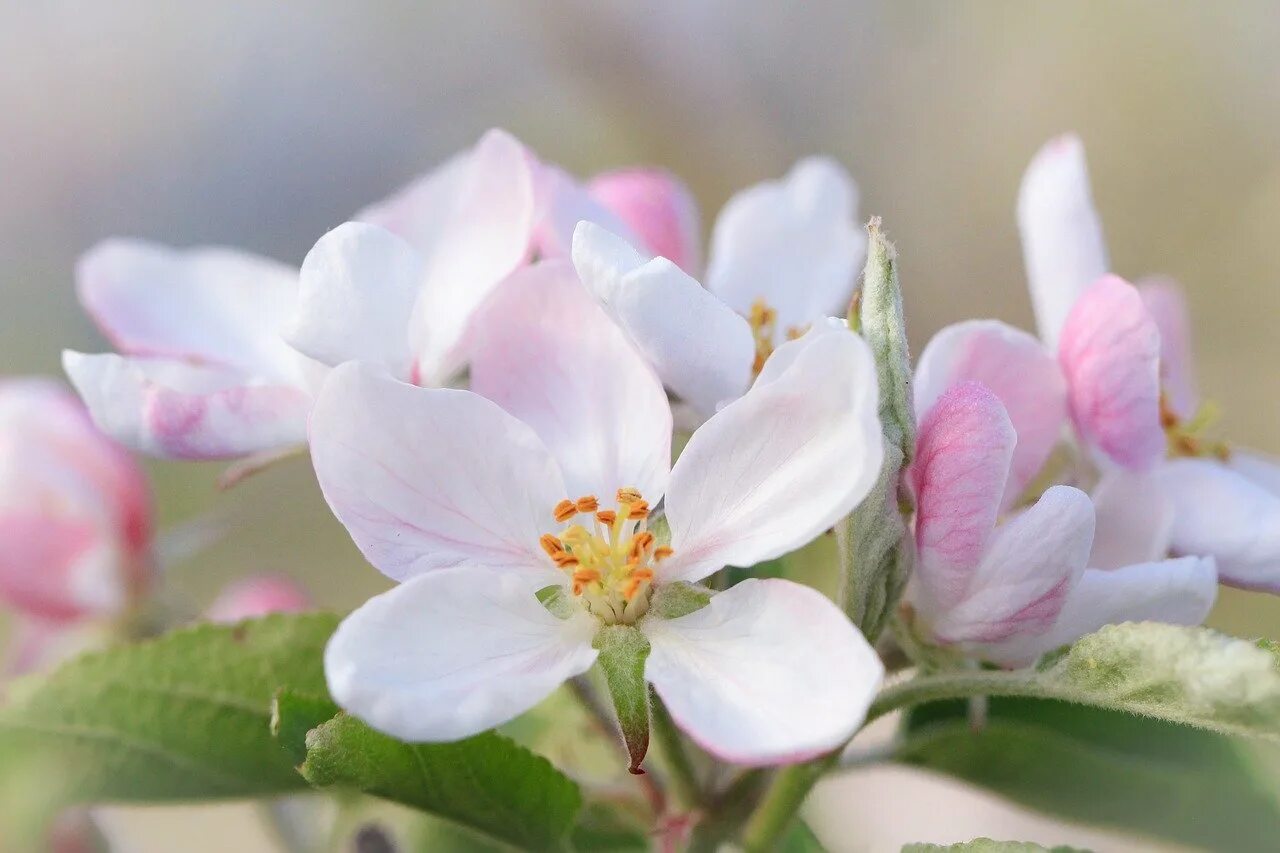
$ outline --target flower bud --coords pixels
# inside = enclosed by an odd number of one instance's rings
[[[593,178],[588,185],[588,191],[593,198],[619,218],[639,237],[650,252],[667,258],[691,275],[698,275],[701,264],[699,218],[696,204],[686,186],[671,174],[659,169],[633,168],[603,173]]]
[[[208,610],[205,616],[211,621],[225,623],[276,613],[294,613],[309,609],[312,605],[309,595],[291,578],[278,575],[260,575],[243,579],[226,586]]]

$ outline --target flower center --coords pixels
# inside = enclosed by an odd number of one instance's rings
[[[753,365],[753,376],[758,376],[762,370],[765,363],[773,351],[776,331],[777,313],[763,298],[757,298],[753,303],[747,316],[755,344],[755,355]],[[794,340],[804,335],[808,327],[787,327],[786,336],[787,340]]]
[[[588,610],[606,624],[632,624],[648,611],[655,564],[673,553],[671,547],[656,544],[655,535],[646,528],[651,508],[635,488],[622,488],[616,494],[616,510],[601,509],[595,495],[560,501],[552,510],[556,522],[568,525],[557,535],[549,533],[540,537],[540,545],[558,567],[570,575],[572,592]],[[585,525],[574,520],[583,515],[591,517]]]
[[[1231,453],[1229,445],[1223,441],[1207,439],[1204,435],[1219,419],[1220,413],[1217,406],[1211,402],[1203,403],[1189,419],[1182,419],[1169,405],[1163,393],[1160,400],[1160,419],[1166,435],[1169,458],[1212,456],[1224,461],[1228,459]]]

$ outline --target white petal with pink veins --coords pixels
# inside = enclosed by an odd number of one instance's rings
[[[706,607],[674,620],[651,617],[640,624],[652,645],[645,672],[679,727],[716,758],[736,764],[770,765],[800,762],[838,748],[859,728],[883,676],[883,666],[874,651],[838,608],[814,589],[787,581],[750,579],[714,596]]]
[[[708,289],[744,316],[758,298],[776,310],[778,330],[802,329],[822,317],[845,314],[865,258],[867,237],[859,222],[854,221],[859,196],[853,180],[838,163],[825,158],[812,157],[799,161],[782,180],[764,182],[742,191],[727,202],[713,229],[706,281]]]
[[[659,375],[664,384],[706,417],[714,414],[718,405],[741,395],[748,387],[756,348],[748,322],[664,257],[647,261],[621,238],[593,224],[581,222],[574,236],[573,262],[583,282]]]
[[[202,366],[165,358],[132,358],[111,354],[89,355],[68,351],[63,354],[63,366],[101,430],[132,449],[162,458],[196,460],[231,459],[256,453],[300,445],[306,442],[306,421],[312,396],[291,384],[275,384],[225,368]]]
[[[99,244],[82,258],[77,267],[77,288],[82,304],[104,333],[123,354],[175,358],[237,369],[280,382],[296,382],[296,356],[279,335],[297,299],[297,270],[257,255],[217,248],[178,250],[143,241],[115,239]]]
[[[1164,455],[1167,443],[1160,418],[1159,332],[1138,291],[1118,276],[1106,276],[1091,286],[1077,302],[1063,326],[1058,356],[1060,365],[1067,379],[1069,410],[1077,431],[1085,442],[1118,465],[1132,471],[1148,470]]]
[[[785,345],[797,354],[782,354],[786,369],[722,409],[695,432],[674,466],[665,503],[675,555],[658,566],[664,579],[698,580],[726,565],[747,566],[788,553],[814,539],[858,505],[876,481],[883,459],[883,443],[877,414],[878,394],[872,354],[864,341],[850,331],[810,335]]]
[[[571,497],[593,494],[609,502],[620,487],[635,487],[655,506],[665,490],[670,464],[672,417],[666,394],[655,374],[582,285],[568,260],[549,260],[521,270],[504,282],[476,317],[470,380],[472,390],[498,403],[508,412],[533,428],[559,462]]]
[[[318,481],[330,506],[369,562],[396,580],[463,563],[515,569],[556,580],[560,578],[538,546],[538,536],[554,528],[553,508],[568,492],[551,453],[529,427],[479,395],[465,391],[420,388],[397,381],[367,366],[351,361],[333,371],[317,399],[311,419],[311,450]]]
[[[994,320],[972,320],[945,327],[929,341],[919,358],[913,384],[916,415],[922,419],[944,391],[962,381],[980,381],[1000,399],[1018,436],[1005,493],[1005,507],[1015,501],[1039,472],[1060,439],[1066,420],[1066,384],[1055,359],[1039,340],[1025,332]]]
[[[1110,269],[1101,223],[1094,207],[1082,142],[1076,135],[1065,135],[1049,142],[1035,155],[1022,180],[1017,203],[1017,216],[1032,302],[1041,336],[1051,348],[1057,346],[1061,328],[1076,301],[1090,285]]]
[[[999,642],[1016,636],[1041,634],[1055,622],[1067,597],[1087,565],[1094,532],[1094,511],[1086,494],[1069,486],[1053,486],[1031,507],[1001,526],[971,577],[963,601],[939,615],[932,624],[935,635],[944,642],[976,645]]]
[[[408,742],[456,741],[506,722],[537,704],[567,679],[588,670],[598,654],[590,645],[599,623],[579,607],[566,621],[553,616],[536,598],[537,580],[469,565],[417,577],[368,601],[343,621],[325,648],[325,670],[330,691],[338,705],[378,730]]]

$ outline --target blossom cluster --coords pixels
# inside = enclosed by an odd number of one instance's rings
[[[908,387],[883,387],[878,354],[858,332],[858,284],[869,249],[853,179],[832,159],[805,158],[783,177],[738,192],[717,216],[704,254],[696,203],[678,179],[657,169],[627,169],[580,181],[497,129],[434,170],[322,236],[297,268],[239,251],[110,240],[89,251],[76,270],[79,298],[117,353],[65,353],[64,367],[92,417],[52,384],[14,381],[0,389],[0,596],[16,610],[58,623],[123,612],[156,581],[152,511],[144,477],[122,447],[169,460],[234,460],[236,477],[288,454],[308,451],[324,498],[370,564],[398,584],[350,613],[327,646],[324,665],[333,699],[372,727],[407,741],[455,741],[508,722],[602,661],[620,630],[642,646],[643,676],[679,728],[717,759],[750,766],[799,762],[840,748],[860,727],[885,671],[879,655],[843,609],[813,588],[779,577],[724,582],[726,566],[750,570],[826,535],[880,487],[886,455],[881,401],[906,394],[916,414],[911,463],[889,488],[904,511],[915,568],[895,618],[895,632],[951,660],[1018,668],[1107,624],[1143,620],[1199,625],[1222,584],[1280,591],[1280,467],[1217,438],[1193,379],[1188,310],[1176,285],[1158,278],[1127,282],[1111,269],[1078,138],[1053,140],[1033,158],[1016,206],[1038,335],[992,320],[963,320],[938,332],[921,351]],[[212,608],[214,619],[303,606],[296,590],[262,581]]]

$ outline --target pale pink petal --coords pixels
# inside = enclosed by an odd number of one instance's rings
[[[1082,141],[1076,135],[1066,135],[1050,141],[1034,157],[1023,178],[1017,202],[1017,216],[1032,302],[1041,336],[1051,348],[1057,346],[1062,326],[1076,301],[1088,287],[1110,269],[1101,223],[1094,207]]]
[[[538,575],[537,566],[553,571],[537,542],[540,535],[556,528],[552,508],[569,494],[554,459],[534,431],[488,400],[468,391],[420,388],[402,383],[354,361],[333,370],[317,399],[311,419],[311,450],[318,481],[331,508],[375,568],[400,581],[424,572],[465,563],[504,568],[515,567]]]
[[[999,513],[1017,437],[1005,411],[996,395],[978,382],[964,382],[947,389],[925,415],[919,427],[915,459],[907,475],[916,500],[916,540],[920,559],[916,575],[923,596],[922,609],[931,612],[954,606],[966,596],[972,576],[987,549]]]
[[[706,282],[708,289],[744,316],[758,299],[778,311],[777,327],[780,332],[803,328],[828,315],[845,315],[865,258],[867,234],[855,219],[858,195],[854,182],[841,166],[828,158],[811,157],[798,162],[783,180],[765,182],[749,188],[731,198],[718,217],[713,230]]]
[[[504,131],[491,130],[469,151],[382,203],[360,213],[357,218],[383,227],[403,237],[424,259],[421,294],[410,320],[409,334],[418,358],[416,377],[424,384],[441,385],[461,367],[466,355],[457,348],[464,336],[472,313],[502,279],[528,259],[535,217],[534,178],[535,163],[523,145]]]
[[[144,241],[113,239],[99,244],[81,258],[76,270],[79,299],[102,331],[123,354],[166,357],[233,368],[282,381],[294,381],[296,357],[279,335],[296,299],[298,273],[295,269],[256,255],[218,248],[177,250]]]
[[[659,573],[665,580],[699,580],[726,565],[746,567],[790,552],[820,535],[859,504],[877,479],[883,460],[883,441],[877,413],[878,393],[873,359],[867,343],[851,332],[809,334],[779,350],[788,367],[722,409],[695,432],[673,468],[665,504],[675,554],[660,564]]]
[[[652,645],[645,672],[678,726],[704,749],[721,760],[737,764],[772,765],[804,761],[840,747],[859,728],[883,676],[883,665],[867,642],[835,605],[815,590],[789,581],[749,579],[713,596],[707,607],[673,620],[651,618],[640,624]]]
[[[1195,385],[1193,356],[1191,342],[1190,320],[1184,294],[1175,281],[1165,277],[1150,277],[1139,280],[1138,287],[1146,307],[1159,331],[1161,344],[1160,353],[1160,375],[1164,394],[1169,406],[1176,414],[1185,419],[1193,417],[1199,405],[1199,395]]]
[[[306,419],[312,397],[305,391],[293,385],[275,384],[231,370],[157,358],[128,358],[111,354],[89,355],[68,351],[63,354],[64,369],[86,403],[99,429],[136,451],[163,458],[193,460],[230,459],[303,444],[306,439]]]
[[[534,242],[539,255],[548,258],[568,257],[572,252],[575,230],[580,222],[589,222],[617,235],[631,245],[648,247],[625,220],[593,195],[583,184],[560,168],[549,164],[539,164],[535,186],[539,218],[535,229]],[[647,253],[646,259],[653,256]]]
[[[667,387],[705,416],[714,414],[719,404],[742,395],[749,383],[756,348],[747,322],[667,259],[659,258],[647,262],[623,239],[591,223],[581,223],[574,235],[573,261],[582,281],[633,342]]]
[[[1003,501],[1008,508],[1038,474],[1061,437],[1066,420],[1066,386],[1056,360],[1040,341],[1027,333],[995,320],[974,320],[947,326],[931,339],[919,357],[912,388],[917,416],[923,418],[946,389],[965,381],[979,381],[1000,399],[1018,437]]]
[[[696,202],[683,182],[664,170],[633,168],[604,173],[593,178],[588,185],[588,191],[597,201],[620,218],[654,255],[666,257],[691,275],[698,275],[701,265],[700,224]]]
[[[0,600],[10,607],[42,619],[64,621],[94,614],[119,612],[127,602],[127,587],[124,569],[128,557],[99,525],[87,519],[38,513],[33,510],[0,510]]]
[[[657,377],[579,281],[573,266],[565,259],[543,261],[518,272],[501,285],[475,318],[470,379],[472,390],[496,402],[535,431],[558,461],[571,497],[592,494],[609,501],[620,487],[635,487],[655,505],[664,492],[670,466],[672,419],[667,397]]]
[[[414,359],[409,340],[409,318],[417,300],[423,279],[422,258],[403,239],[378,226],[350,221],[325,234],[308,253],[301,268],[299,295],[295,312],[284,330],[285,339],[299,352],[330,367],[351,360],[359,360],[382,365],[395,377],[410,380]]]
[[[942,642],[971,646],[1002,642],[1016,636],[1042,634],[1055,622],[1069,593],[1085,569],[1093,538],[1095,520],[1091,501],[1082,491],[1069,486],[1054,486],[1047,490],[1037,503],[1000,527],[985,555],[970,576],[963,600],[932,620],[933,633]]]
[[[259,575],[245,578],[229,585],[222,590],[206,612],[206,618],[215,622],[227,623],[264,616],[274,613],[296,613],[310,609],[312,605],[311,597],[297,582],[284,575]]]
[[[338,705],[378,730],[409,743],[460,740],[506,722],[543,700],[564,681],[589,669],[598,654],[590,644],[600,623],[580,608],[565,621],[551,614],[537,599],[538,580],[474,566],[464,566],[417,577],[366,602],[342,622],[325,649],[325,669],[330,691]]]
[[[1157,478],[1149,474],[1131,474],[1118,469],[1105,473],[1091,495],[1096,511],[1096,532],[1088,566],[1098,569],[1114,569],[1128,565],[1158,561],[1168,555],[1174,516],[1174,507]]]
[[[1256,452],[1233,449],[1226,464],[1233,470],[1274,494],[1280,497],[1280,462],[1273,457]]]
[[[1232,586],[1280,592],[1280,496],[1249,478],[1220,463],[1206,459],[1174,459],[1160,466],[1156,471],[1159,482],[1174,505],[1172,551],[1178,554],[1211,556],[1215,558],[1221,582]]]
[[[1218,577],[1212,558],[1184,557],[1176,559],[1130,565],[1113,570],[1087,569],[1068,594],[1057,620],[1045,633],[1021,636],[986,649],[985,657],[994,662],[1013,667],[1028,665],[1044,654],[1074,641],[1107,625],[1129,622],[1149,621],[1191,626],[1203,624],[1216,600]]]
[[[1082,439],[1117,465],[1132,471],[1145,471],[1161,459],[1167,446],[1159,414],[1160,383],[1159,378],[1160,335],[1137,290],[1117,276],[1106,276],[1092,285],[1078,301],[1063,326],[1058,361],[1067,379],[1070,415]]]

